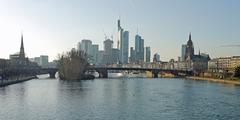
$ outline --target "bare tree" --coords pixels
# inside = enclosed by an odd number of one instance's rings
[[[58,55],[58,61],[59,75],[60,79],[69,80],[75,80],[82,79],[82,78],[84,75],[84,73],[89,65],[88,61],[88,57],[86,53],[82,51],[72,50],[69,52]]]

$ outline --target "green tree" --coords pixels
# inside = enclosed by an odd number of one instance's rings
[[[70,52],[64,53],[59,55],[58,60],[59,75],[60,79],[65,80],[77,80],[82,79],[83,75],[84,77],[84,71],[85,73],[86,69],[89,65],[90,64],[88,62],[89,58],[85,52],[76,50],[71,50]]]
[[[235,77],[239,77],[240,79],[240,66],[239,66],[235,68]]]

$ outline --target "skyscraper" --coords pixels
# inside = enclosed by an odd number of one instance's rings
[[[113,41],[109,39],[108,39],[104,41],[104,50],[106,54],[111,55],[113,47]]]
[[[121,55],[120,62],[122,63],[126,63],[124,64],[128,63],[129,48],[129,32],[128,31],[124,31],[122,35],[121,45],[120,50],[120,57]]]
[[[93,44],[92,47],[92,54],[93,64],[96,64],[98,59],[98,57],[99,45],[95,44]]]
[[[144,39],[142,39],[140,35],[136,35],[135,38],[135,46],[136,58],[136,62],[140,63],[144,61]]]
[[[46,55],[41,55],[39,59],[41,60],[39,60],[40,64],[39,65],[43,68],[47,68],[48,66],[49,61],[48,60],[48,56]]]
[[[120,20],[118,20],[118,41],[120,41],[120,46],[119,61],[120,63],[124,63],[124,64],[128,63],[129,45],[129,32],[127,31],[123,31],[125,30],[121,27]]]
[[[112,58],[113,43],[113,41],[109,39],[108,39],[104,41],[104,59],[103,59],[106,63],[107,64],[112,64],[113,59]]]
[[[186,55],[187,45],[185,44],[182,45],[181,54],[181,61],[185,61],[186,59]]]
[[[80,49],[86,53],[87,55],[92,56],[92,41],[90,40],[84,39],[81,41],[80,48]]]
[[[151,51],[150,47],[146,47],[146,48],[145,52],[146,50],[145,58],[145,62],[150,62],[151,52]]]
[[[134,63],[135,62],[135,58],[136,56],[135,51],[133,47],[131,47],[130,50],[130,63]]]

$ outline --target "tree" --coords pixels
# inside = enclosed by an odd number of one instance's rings
[[[83,78],[86,70],[89,65],[88,60],[89,60],[87,54],[85,52],[76,50],[71,50],[70,52],[64,53],[60,55],[59,54],[58,61],[59,75],[60,79],[65,80],[78,80]]]
[[[235,68],[235,75],[234,73],[235,77],[239,77],[240,79],[240,66],[239,66]]]

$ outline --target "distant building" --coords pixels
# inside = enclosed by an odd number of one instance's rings
[[[20,71],[26,69],[37,69],[40,67],[36,64],[38,63],[36,63],[29,61],[30,60],[26,57],[24,48],[23,35],[22,33],[21,38],[21,42],[20,51],[18,53],[10,55],[9,56],[10,60],[9,58],[8,63],[12,69],[18,69]]]
[[[149,64],[151,57],[150,59],[151,55],[151,51],[150,47],[146,47],[146,48],[145,52],[146,50],[145,57],[145,62],[148,62]]]
[[[185,60],[188,60],[186,59],[191,60],[193,58],[194,54],[194,48],[193,43],[191,37],[191,32],[189,35],[189,39],[187,43],[187,46],[185,56]]]
[[[160,62],[160,55],[157,53],[155,53],[153,58],[153,62]]]
[[[128,62],[129,46],[129,32],[127,31],[123,31],[125,30],[121,27],[120,22],[120,20],[118,20],[118,37],[120,38],[118,38],[120,42],[120,48],[119,59],[120,63],[127,64]]]
[[[43,68],[48,68],[48,62],[49,64],[48,60],[48,56],[46,55],[41,55],[40,58],[40,64],[39,65]]]
[[[80,49],[86,53],[87,55],[92,56],[92,41],[91,40],[83,39],[80,44]]]
[[[112,54],[113,45],[113,41],[109,39],[108,39],[104,41],[104,50],[105,54],[110,55]]]
[[[135,51],[133,47],[131,47],[130,50],[130,55],[129,62],[131,63],[135,63],[136,59],[136,55]]]
[[[77,46],[77,50],[82,50],[81,47],[81,42],[78,42]]]
[[[119,61],[119,49],[117,49],[113,48],[112,51],[112,64],[117,64]]]
[[[210,59],[209,55],[204,54],[200,54],[198,55],[193,55],[190,62],[187,63],[189,63],[188,65],[188,69],[190,66],[190,70],[193,70],[194,74],[198,75],[202,72],[204,72],[208,70],[208,62]]]
[[[101,51],[98,51],[98,55],[97,59],[98,57],[97,61],[97,65],[102,65],[107,63],[104,61],[104,56],[105,52],[103,50],[99,50]]]
[[[209,71],[213,72],[228,71],[234,71],[237,66],[240,66],[240,56],[233,56],[231,57],[225,57],[215,58],[209,61],[208,63],[208,67]]]
[[[98,60],[98,57],[99,45],[93,44],[92,47],[92,58],[93,64],[96,64]]]
[[[187,45],[185,44],[182,45],[181,54],[181,61],[185,61],[186,59],[186,55]]]
[[[137,56],[136,57],[136,61],[137,63],[141,63],[144,62],[144,39],[142,39],[140,35],[136,35],[135,38],[135,51]]]
[[[33,62],[38,63],[36,64],[40,65],[40,57],[35,57]]]
[[[240,66],[240,56],[233,56],[230,61],[230,66],[231,70],[235,70],[236,67]]]
[[[11,64],[20,65],[27,65],[29,61],[28,58],[25,57],[24,45],[23,40],[23,33],[21,36],[21,42],[20,51],[21,52],[10,55],[9,56],[11,63]]]

